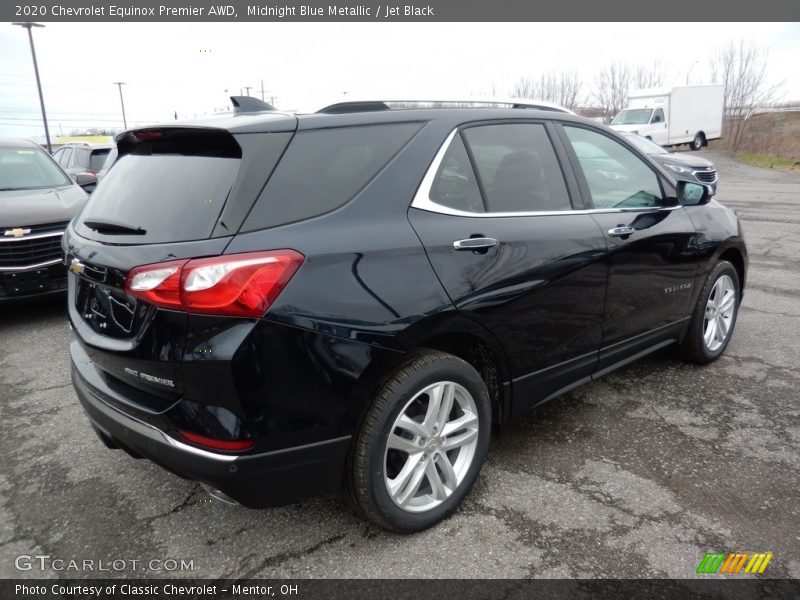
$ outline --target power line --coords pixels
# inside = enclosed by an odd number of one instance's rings
[[[51,120],[61,122],[105,122],[118,123],[119,119],[101,119],[89,117],[85,118],[55,118]],[[41,119],[33,118],[7,117],[0,117],[0,120],[17,121],[37,122]],[[166,120],[166,117],[159,117],[152,119],[147,119],[135,120],[131,122],[144,123],[152,122],[161,119]]]

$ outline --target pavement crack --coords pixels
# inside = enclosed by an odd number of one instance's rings
[[[72,384],[70,381],[69,383],[56,385],[40,388],[34,388],[28,391],[34,393],[43,392],[55,390],[68,388],[72,388]]]
[[[196,497],[202,492],[198,484],[194,486],[194,487],[184,500],[183,502],[166,512],[143,519],[149,524],[156,520],[175,514],[193,505],[200,504]]]
[[[276,566],[289,560],[310,555],[325,546],[333,544],[343,539],[347,534],[337,534],[324,539],[317,543],[307,548],[298,551],[282,553],[265,558],[259,565],[240,576],[242,578],[251,578],[262,571],[267,568]]]

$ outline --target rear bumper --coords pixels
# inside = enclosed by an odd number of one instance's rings
[[[121,448],[136,456],[147,458],[181,477],[203,483],[222,492],[235,501],[250,508],[260,508],[291,503],[312,496],[337,493],[340,487],[350,436],[265,453],[240,455],[209,452],[182,442],[155,426],[122,411],[102,399],[114,396],[114,392],[104,384],[103,380],[91,363],[83,361],[73,353],[72,370],[72,381],[78,396],[94,428],[108,446]]]

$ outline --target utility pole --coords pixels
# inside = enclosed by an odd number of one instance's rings
[[[244,88],[246,91],[246,95],[249,96],[250,96],[250,90],[254,88],[251,86],[244,86]]]
[[[262,78],[261,81],[261,97],[262,101],[265,101],[265,95],[264,82]]]
[[[14,22],[12,25],[24,27],[28,30],[30,45],[34,68],[38,91],[47,145],[48,152],[52,154],[52,149],[43,96],[35,50],[32,34],[32,27],[45,27],[41,24],[32,22]]]
[[[125,110],[122,91],[122,85],[126,84],[123,82],[114,82],[113,84],[118,86],[121,105],[123,120],[124,127],[127,131],[127,126]]]

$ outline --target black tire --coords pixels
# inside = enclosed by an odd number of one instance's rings
[[[705,144],[705,138],[701,133],[697,133],[694,138],[692,142],[690,143],[690,147],[692,151],[700,151]]]
[[[398,533],[411,533],[431,527],[449,516],[456,510],[475,482],[488,450],[491,426],[491,401],[485,384],[478,372],[466,362],[452,355],[437,351],[424,351],[414,355],[401,365],[376,392],[349,454],[345,476],[345,496],[349,503],[361,516],[383,528]],[[474,401],[478,432],[471,461],[464,468],[463,478],[446,498],[440,504],[422,512],[410,512],[396,504],[389,493],[385,479],[388,461],[387,441],[401,412],[408,409],[412,400],[427,387],[440,382],[452,382],[465,389]],[[450,414],[457,415],[458,408]]]
[[[738,273],[732,264],[723,260],[718,262],[712,270],[699,294],[686,334],[680,346],[680,353],[685,360],[701,364],[707,364],[719,358],[725,350],[733,334],[737,318],[741,293]],[[713,290],[718,281],[725,276],[729,277],[732,281],[734,286],[734,299],[733,312],[725,339],[718,348],[710,349],[704,338],[706,330],[706,308]]]

